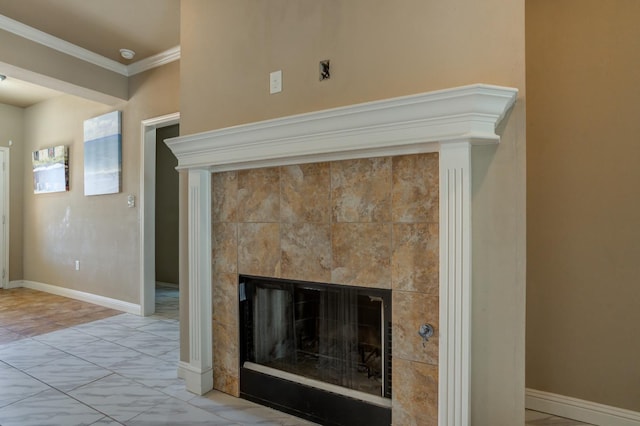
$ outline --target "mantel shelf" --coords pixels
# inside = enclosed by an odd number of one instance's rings
[[[495,129],[515,102],[518,89],[481,84],[461,87],[319,111],[221,129],[170,139],[166,142],[178,160],[178,169],[209,169],[214,172],[301,163],[438,151],[440,144],[464,140],[477,144],[498,143],[499,139]]]

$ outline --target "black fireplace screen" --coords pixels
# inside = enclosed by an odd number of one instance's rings
[[[383,290],[242,276],[240,280],[241,319],[243,362],[247,361],[267,367],[350,389],[387,398],[391,397],[390,314],[389,290]]]

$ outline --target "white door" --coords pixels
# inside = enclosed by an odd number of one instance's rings
[[[9,217],[8,213],[9,201],[9,191],[8,168],[9,153],[8,148],[3,148],[0,148],[0,237],[0,287],[5,288],[7,287],[8,279],[8,256],[9,252],[8,247],[8,221]]]

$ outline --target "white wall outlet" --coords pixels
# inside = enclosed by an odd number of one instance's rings
[[[278,93],[282,91],[282,70],[278,70],[270,73],[270,94],[273,94]]]
[[[77,260],[75,262],[75,270],[78,271],[80,270],[80,262],[81,261]]]

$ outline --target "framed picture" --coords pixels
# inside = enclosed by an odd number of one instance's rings
[[[69,190],[69,172],[68,149],[65,145],[61,145],[39,150],[32,153],[32,161],[34,185],[34,194],[58,192],[64,192]]]
[[[84,121],[84,196],[119,193],[121,189],[121,168],[122,160],[121,137],[121,111],[115,111]]]

